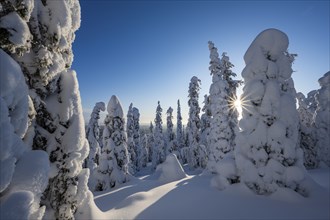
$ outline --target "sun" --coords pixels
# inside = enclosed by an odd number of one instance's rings
[[[230,108],[233,109],[237,110],[238,114],[238,120],[242,119],[241,118],[242,112],[242,102],[240,98],[238,97],[231,97],[230,100]]]

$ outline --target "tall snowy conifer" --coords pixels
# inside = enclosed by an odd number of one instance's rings
[[[152,162],[154,147],[154,127],[152,122],[150,122],[148,137],[148,143],[147,141],[148,145],[147,144],[148,151],[148,161],[151,162]]]
[[[189,108],[189,115],[187,127],[189,154],[188,162],[191,168],[196,168],[201,166],[200,161],[200,116],[199,118],[200,109],[198,101],[200,86],[201,81],[195,76],[194,75],[191,79],[189,86],[188,96],[189,98],[188,102]]]
[[[127,114],[127,122],[126,126],[127,136],[127,141],[129,156],[129,172],[134,175],[137,170],[137,159],[136,148],[134,138],[134,127],[133,108],[133,103],[131,103]]]
[[[166,155],[170,154],[171,153],[177,149],[174,149],[174,143],[175,135],[173,131],[173,124],[172,120],[173,116],[172,117],[173,110],[170,106],[169,108],[166,113],[167,113],[167,122],[166,139]]]
[[[302,149],[304,153],[304,166],[308,169],[312,169],[318,167],[319,161],[317,153],[315,134],[315,130],[313,120],[313,114],[308,108],[308,101],[302,93],[297,93],[297,98],[299,106],[298,110],[300,121],[300,146]]]
[[[128,169],[128,160],[129,162],[128,154],[126,138],[126,133],[124,127],[125,124],[122,106],[121,106],[120,102],[116,96],[112,96],[108,104],[107,109],[108,113],[106,117],[104,122],[105,126],[103,133],[103,147],[99,163],[96,190],[101,191],[107,190],[120,184],[125,182],[129,180]]]
[[[210,107],[210,100],[208,95],[204,95],[204,105],[202,109],[203,113],[204,112],[201,117],[201,143],[206,146],[208,147],[209,145],[208,141],[210,138],[209,139],[210,131],[210,127],[211,119],[212,115]]]
[[[237,113],[234,105],[234,101],[236,97],[236,89],[239,83],[231,78],[237,75],[230,70],[233,66],[230,62],[228,57],[223,53],[220,61],[217,49],[211,41],[209,41],[210,59],[210,63],[209,70],[211,71],[212,79],[212,83],[210,87],[209,103],[212,116],[210,123],[210,133],[208,136],[209,149],[208,164],[208,169],[212,172],[217,172],[216,169],[220,160],[233,151],[234,147],[234,141],[237,129]]]
[[[88,176],[88,170],[82,170],[82,164],[88,153],[88,143],[85,137],[84,123],[76,73],[70,69],[73,59],[72,46],[75,36],[75,31],[80,27],[80,8],[78,0],[56,1],[48,0],[40,1],[7,1],[1,2],[1,8],[0,30],[2,48],[19,64],[24,75],[28,86],[32,109],[36,110],[35,119],[30,119],[27,141],[29,146],[35,149],[44,150],[49,156],[51,170],[48,185],[41,199],[40,205],[46,205],[45,218],[72,219],[87,211],[80,209],[91,196],[87,186]]]
[[[140,168],[146,167],[149,160],[148,149],[148,138],[146,134],[144,134],[141,138],[140,145],[141,149],[139,154],[138,163],[138,167],[140,171],[142,169]]]
[[[330,71],[326,73],[318,81],[321,87],[316,95],[317,107],[315,117],[315,122],[317,137],[317,146],[320,156],[320,160],[327,164],[330,168],[330,135],[329,137],[330,129]]]
[[[235,158],[241,180],[244,183],[252,190],[258,194],[268,194],[274,192],[280,187],[284,187],[289,188],[305,196],[309,194],[304,184],[305,176],[303,165],[303,152],[299,146],[298,139],[299,117],[296,108],[293,82],[291,76],[293,72],[291,68],[294,56],[287,53],[287,49],[289,43],[287,35],[280,31],[275,29],[267,29],[259,34],[251,44],[244,56],[246,66],[242,72],[245,84],[242,96],[243,103],[242,118],[239,123],[241,131],[237,136],[237,146],[235,150]]]
[[[155,121],[154,138],[153,157],[152,161],[153,163],[153,167],[156,168],[158,164],[163,163],[165,160],[165,147],[164,136],[162,130],[162,109],[160,105],[160,103],[158,100],[158,105],[156,111],[156,117],[154,123]]]
[[[139,110],[135,107],[134,106],[132,110],[133,118],[133,133],[134,147],[135,145],[134,152],[135,150],[136,159],[135,166],[136,164],[136,169],[138,172],[140,167],[141,167],[139,159],[140,159],[142,154],[143,149],[141,145],[140,134],[140,125],[139,121],[140,115]]]
[[[182,120],[181,111],[180,100],[178,100],[177,103],[177,120],[176,137],[176,143],[178,150],[182,149],[184,144],[184,140],[183,129]]]

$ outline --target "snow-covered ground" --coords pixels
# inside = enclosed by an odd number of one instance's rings
[[[311,179],[311,192],[308,198],[303,197],[297,193],[289,189],[285,189],[281,188],[274,193],[268,196],[258,195],[254,193],[243,184],[235,184],[228,187],[224,190],[220,191],[212,186],[211,181],[214,175],[198,172],[191,172],[188,167],[183,167],[188,175],[185,176],[181,171],[181,166],[177,164],[175,160],[172,159],[154,173],[150,174],[150,168],[148,167],[140,172],[140,176],[123,185],[110,191],[104,192],[98,192],[94,194],[95,207],[93,203],[93,218],[98,219],[329,219],[329,168],[325,166],[308,172]],[[176,181],[169,182],[164,180],[164,176]],[[172,173],[176,177],[170,177]]]

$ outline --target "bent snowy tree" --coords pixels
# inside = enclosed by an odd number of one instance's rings
[[[244,56],[246,66],[242,73],[245,83],[241,99],[243,104],[242,119],[239,124],[242,130],[237,137],[237,145],[235,157],[241,181],[258,194],[268,194],[274,192],[280,187],[287,187],[305,196],[309,193],[304,185],[305,173],[303,167],[303,152],[299,146],[298,139],[299,116],[295,104],[295,97],[292,77],[291,79],[293,56],[288,54],[287,50],[289,42],[287,35],[280,31],[275,29],[269,29],[260,33],[251,44]]]

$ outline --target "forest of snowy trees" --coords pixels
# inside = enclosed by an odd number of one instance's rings
[[[276,191],[277,187],[285,187],[290,188],[304,196],[308,196],[308,190],[305,181],[304,170],[317,168],[321,161],[328,165],[327,155],[329,150],[327,133],[329,128],[328,114],[329,104],[329,71],[319,81],[321,89],[310,92],[307,99],[302,93],[296,93],[291,75],[293,71],[291,67],[296,55],[287,52],[288,38],[283,32],[274,29],[270,29],[259,34],[247,51],[244,57],[247,65],[242,73],[244,82],[234,79],[237,75],[230,69],[234,66],[225,52],[219,57],[218,51],[213,42],[209,41],[210,58],[209,67],[212,83],[208,94],[204,95],[204,105],[202,109],[199,105],[199,94],[201,82],[196,76],[192,77],[188,87],[188,103],[189,108],[188,123],[185,129],[182,123],[180,99],[177,103],[177,109],[176,132],[174,132],[173,113],[173,108],[169,107],[166,112],[166,124],[163,125],[162,117],[163,109],[158,101],[154,122],[150,122],[149,132],[141,134],[139,122],[139,110],[131,104],[127,114],[126,135],[117,136],[123,141],[122,155],[129,158],[128,162],[122,160],[107,165],[108,172],[102,172],[108,176],[119,175],[117,185],[129,180],[121,175],[135,175],[144,167],[149,167],[154,171],[159,164],[164,163],[167,155],[174,153],[182,165],[187,164],[192,169],[197,169],[217,175],[214,183],[218,189],[223,189],[230,184],[242,182],[258,194],[268,194]],[[107,142],[108,131],[105,126],[103,134],[99,135],[99,131],[102,121],[95,127],[95,113],[96,109],[100,109],[98,102],[91,115],[91,120],[88,125],[87,131],[94,130],[94,135],[87,134],[90,145],[91,151],[86,163],[92,158],[102,158],[102,151],[98,150],[100,141],[105,146]],[[242,119],[238,120],[239,114],[235,106],[235,102],[238,98],[236,93],[237,89],[242,83],[244,92],[241,97],[242,107]],[[102,181],[106,184],[102,187],[92,187],[91,190],[101,191],[117,186],[113,183]],[[114,156],[103,157],[103,160],[110,161],[118,155],[116,147],[108,148],[108,153],[113,152]],[[128,171],[117,171],[116,167],[128,164]],[[113,108],[123,109],[118,100]],[[91,176],[90,182],[99,181],[97,176]],[[100,168],[92,167],[91,174]],[[115,104],[110,100],[108,106]],[[103,166],[100,159],[99,167]],[[106,118],[104,124],[108,123]]]
[[[97,101],[88,123],[84,122],[76,72],[70,68],[73,60],[72,46],[76,31],[80,25],[80,8],[78,0],[63,1],[35,0],[9,1],[0,2],[1,118],[0,175],[1,219],[75,219],[87,212],[88,202],[94,198],[91,192],[108,190],[129,181],[140,171],[149,167],[152,172],[168,158],[176,157],[182,165],[188,164],[190,169],[199,169],[217,176],[214,183],[220,190],[231,184],[242,182],[256,194],[267,195],[284,186],[306,197],[310,194],[305,179],[306,169],[315,169],[322,163],[330,166],[329,138],[330,120],[330,71],[318,80],[320,88],[306,95],[296,91],[292,77],[292,64],[297,55],[288,53],[289,40],[286,34],[276,29],[269,29],[260,33],[251,44],[244,56],[246,66],[242,72],[243,81],[235,80],[236,74],[230,69],[234,66],[225,52],[220,56],[213,42],[207,42],[210,53],[209,69],[212,81],[209,91],[204,97],[204,107],[199,106],[201,80],[193,76],[187,86],[188,103],[177,102],[176,119],[173,123],[173,107],[167,107],[165,124],[162,120],[163,109],[159,100],[156,107],[155,118],[146,133],[141,132],[139,109],[131,104],[126,115],[118,97],[113,94],[107,104]],[[236,92],[239,85],[243,85],[243,93],[240,98],[242,105],[242,117],[238,122],[238,113],[233,103],[238,99]],[[183,126],[181,108],[183,104],[189,106],[188,124]],[[108,112],[103,122],[99,120],[101,111]]]

